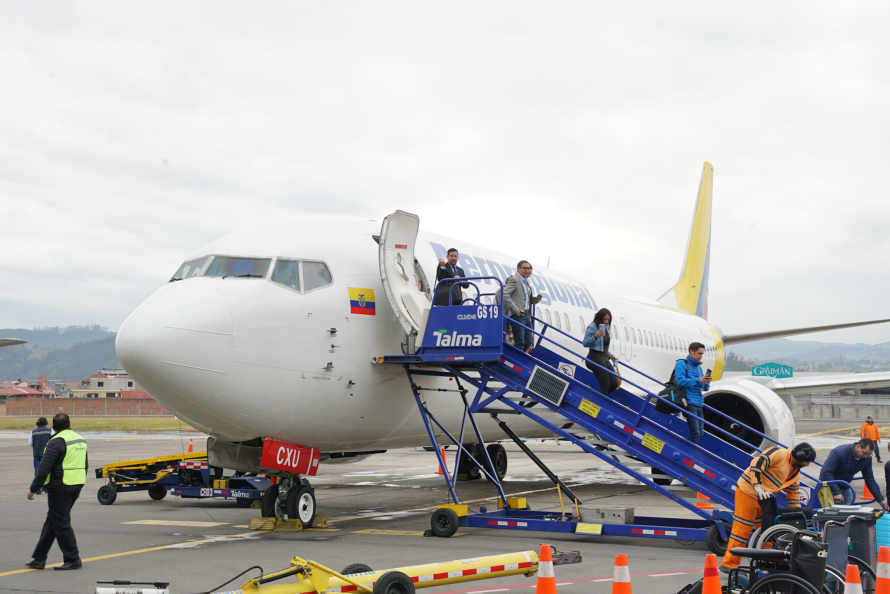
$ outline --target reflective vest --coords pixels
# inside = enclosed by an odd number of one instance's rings
[[[757,495],[754,489],[754,484],[760,484],[765,492],[776,493],[784,489],[789,507],[800,507],[799,487],[800,473],[799,469],[791,463],[792,449],[774,448],[766,450],[754,457],[749,467],[741,476],[737,484],[738,489],[744,493],[756,499]]]
[[[868,425],[870,424],[866,423],[862,425],[861,432],[861,438],[868,438],[874,441],[880,440],[880,434],[878,428],[876,424]]]
[[[69,429],[66,429],[56,434],[51,438],[50,442],[55,439],[62,439],[66,444],[66,454],[62,464],[63,474],[62,483],[69,486],[76,485],[84,485],[86,481],[87,449],[87,442],[79,435]],[[48,476],[44,484],[49,484],[51,476]]]

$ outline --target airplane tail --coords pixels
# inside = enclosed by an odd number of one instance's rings
[[[713,166],[705,161],[684,261],[678,283],[658,299],[661,304],[678,308],[706,319],[708,310],[708,287],[713,184]]]

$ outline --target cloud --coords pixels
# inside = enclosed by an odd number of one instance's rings
[[[0,325],[8,327],[100,323],[114,329],[199,246],[247,225],[292,215],[341,214],[378,219],[397,208],[421,213],[423,228],[491,246],[595,280],[620,292],[656,297],[677,280],[702,163],[711,160],[716,170],[709,318],[729,333],[886,317],[885,230],[890,222],[885,169],[888,153],[886,6],[824,3],[713,5],[697,3],[535,3],[363,4],[158,2],[149,5],[8,4],[0,7],[0,201],[5,225],[0,241]],[[890,326],[817,335],[820,341],[890,341]],[[441,211],[458,211],[460,230]]]

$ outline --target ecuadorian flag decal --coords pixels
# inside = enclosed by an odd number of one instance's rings
[[[374,289],[369,289],[348,287],[350,302],[351,313],[363,315],[375,315],[375,304]]]

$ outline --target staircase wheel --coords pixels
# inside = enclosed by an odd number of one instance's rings
[[[431,517],[431,528],[436,537],[440,537],[447,538],[452,536],[456,533],[459,526],[459,519],[456,513],[452,510],[448,508],[442,508],[436,510]]]
[[[708,529],[706,533],[706,545],[710,551],[719,557],[725,555],[728,544],[728,536],[731,531],[731,524],[727,521],[721,519],[727,535],[727,539],[721,538],[717,524],[712,524]]]

